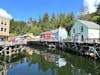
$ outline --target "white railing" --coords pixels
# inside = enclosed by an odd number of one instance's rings
[[[34,41],[32,42],[37,41],[46,41],[53,42],[51,41],[57,42],[61,42],[59,41],[64,42],[72,42],[85,43],[99,43],[100,45],[100,39],[95,39],[97,38],[93,39],[89,39],[79,40],[73,40],[69,38],[65,40],[59,40],[61,41],[53,39],[47,40],[37,40],[33,39],[27,40],[26,39],[22,40],[12,41],[11,42],[7,41],[0,41],[0,46],[6,45],[6,46],[20,44],[27,44],[27,41]]]
[[[94,38],[92,39],[86,39],[82,42],[94,43],[100,43],[100,39]]]
[[[100,45],[100,39],[98,38],[90,38],[92,39],[85,38],[87,39],[80,40],[76,39],[78,40],[71,40],[71,42],[75,42],[86,43],[99,43]]]
[[[7,41],[0,41],[0,46],[7,46],[18,45],[23,44],[27,44],[27,40],[19,40],[17,41],[9,41],[11,42]]]

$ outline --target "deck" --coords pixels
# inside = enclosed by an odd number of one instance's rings
[[[27,42],[28,46],[34,46],[32,47],[37,46],[39,46],[46,47],[51,50],[55,48],[63,51],[71,52],[76,53],[82,55],[88,56],[95,58],[93,57],[94,55],[96,60],[98,57],[100,60],[100,42],[99,41],[95,42],[97,41],[91,41],[81,42],[77,41],[79,42],[73,41],[75,42],[68,40],[63,41],[51,40],[38,40],[40,41],[35,40],[31,40]]]

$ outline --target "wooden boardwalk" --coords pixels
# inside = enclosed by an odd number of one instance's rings
[[[63,51],[72,52],[87,56],[93,57],[93,59],[95,55],[95,58],[99,58],[100,60],[100,43],[98,42],[99,43],[88,42],[90,41],[86,42],[78,42],[68,41],[64,41],[50,40],[42,40],[38,41],[34,40],[29,41],[27,42],[28,46],[33,46],[34,48],[34,45],[48,47],[46,48],[52,49],[50,48],[55,48],[59,49]]]
[[[18,54],[18,53],[24,49],[24,46],[22,46],[27,44],[27,41],[25,40],[21,40],[19,41],[14,41],[10,42],[8,41],[4,41],[0,42],[0,56],[10,56]]]
[[[12,42],[6,41],[2,41],[0,42],[0,46],[11,46],[18,45],[27,44],[27,41],[25,40],[21,40],[17,41],[10,41]]]

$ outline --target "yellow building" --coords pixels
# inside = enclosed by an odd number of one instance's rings
[[[0,40],[3,40],[7,39],[7,38],[9,35],[10,21],[11,20],[3,17],[0,17]]]

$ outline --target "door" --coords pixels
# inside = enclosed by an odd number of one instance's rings
[[[82,40],[83,35],[82,37],[80,33],[76,34],[74,37],[74,41],[77,42],[81,42]]]

